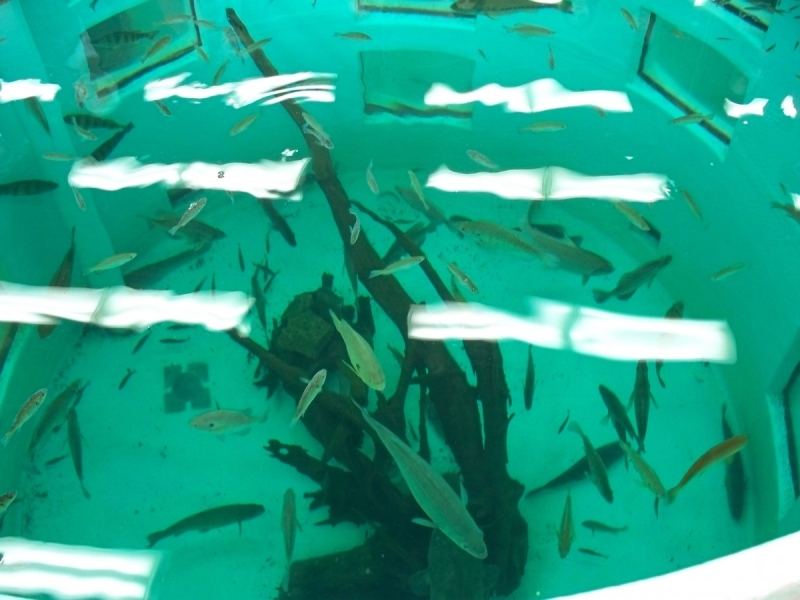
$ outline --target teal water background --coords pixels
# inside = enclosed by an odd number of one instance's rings
[[[620,462],[609,470],[616,501],[608,506],[589,481],[570,485],[577,537],[569,557],[559,559],[555,534],[568,488],[543,492],[518,504],[530,530],[525,577],[511,598],[552,597],[661,574],[730,553],[784,532],[786,469],[776,448],[785,443],[769,399],[781,391],[797,349],[795,250],[799,227],[769,202],[788,202],[779,185],[800,192],[799,164],[786,151],[799,146],[797,122],[780,111],[781,100],[797,91],[794,19],[780,14],[765,35],[712,16],[714,7],[625,5],[643,24],[634,32],[620,15],[621,6],[577,1],[573,16],[552,10],[463,20],[411,13],[354,14],[351,4],[274,2],[197,3],[198,16],[225,25],[224,7],[232,6],[256,38],[274,37],[264,51],[281,72],[337,73],[335,103],[303,105],[329,132],[338,176],[349,194],[394,221],[419,217],[397,197],[371,195],[364,176],[369,161],[382,190],[409,185],[407,169],[418,169],[422,181],[442,163],[457,171],[477,170],[464,151],[476,148],[506,169],[556,165],[593,175],[645,172],[663,173],[698,200],[701,221],[678,195],[640,210],[663,234],[657,249],[607,202],[583,199],[544,203],[532,212],[538,223],[558,223],[613,263],[617,270],[582,287],[579,276],[549,269],[526,255],[489,250],[440,226],[422,247],[441,275],[447,274],[440,253],[457,262],[481,291],[470,300],[523,314],[532,295],[593,307],[592,287],[611,288],[623,273],[666,253],[675,258],[649,290],[641,290],[627,303],[611,300],[605,310],[660,317],[676,299],[686,302],[686,318],[727,320],[737,340],[738,362],[732,366],[666,363],[663,390],[650,367],[650,382],[659,407],[651,409],[646,458],[669,488],[699,455],[721,440],[720,413],[725,402],[733,430],[752,437],[743,455],[748,481],[744,518],[735,523],[728,514],[723,466],[715,466],[654,515],[651,495]],[[4,425],[33,390],[47,386],[52,397],[78,376],[90,382],[79,409],[84,443],[85,482],[92,499],[84,499],[69,457],[48,468],[41,463],[69,452],[63,430],[47,442],[32,473],[25,451],[31,424],[4,450],[3,487],[21,490],[3,525],[3,535],[101,547],[144,548],[147,535],[197,511],[229,503],[261,503],[267,513],[242,525],[168,539],[157,546],[172,553],[163,571],[162,598],[273,598],[286,568],[279,518],[284,490],[295,489],[303,532],[298,534],[295,561],[346,549],[362,542],[370,527],[316,527],[326,510],[310,511],[302,494],[318,487],[261,449],[270,438],[301,445],[316,457],[324,451],[301,426],[288,429],[295,401],[281,389],[270,399],[252,383],[255,365],[226,335],[197,329],[173,332],[158,324],[141,352],[130,354],[139,336],[62,324],[49,339],[39,340],[32,326],[22,327],[2,376]],[[84,269],[115,252],[137,252],[142,265],[185,247],[139,217],[170,208],[163,188],[83,191],[89,210],[80,213],[65,179],[71,165],[40,160],[42,152],[87,153],[97,142],[81,141],[60,118],[75,109],[71,84],[82,74],[74,56],[79,33],[132,4],[100,0],[93,12],[86,4],[12,2],[0,9],[14,19],[0,23],[1,79],[37,78],[62,85],[55,102],[43,103],[53,134],[48,136],[19,102],[0,105],[0,170],[2,182],[35,177],[62,182],[56,193],[26,198],[0,198],[3,279],[31,285],[48,285],[76,226],[75,286],[103,287],[123,283],[117,271],[84,278]],[[136,156],[141,162],[255,162],[293,148],[308,157],[302,137],[280,105],[258,108],[260,116],[248,130],[233,138],[229,130],[255,107],[236,110],[217,101],[169,100],[170,118],[142,99],[143,82],[187,71],[206,85],[226,59],[225,82],[260,76],[250,60],[234,56],[219,31],[202,31],[209,64],[192,53],[113,93],[97,112],[135,126],[113,156]],[[635,364],[534,348],[537,382],[532,411],[521,406],[527,348],[517,341],[500,343],[512,400],[508,442],[509,474],[529,489],[544,483],[583,456],[579,437],[557,431],[568,410],[597,446],[615,439],[596,389],[606,384],[625,402],[633,387]],[[530,116],[476,103],[469,121],[366,115],[363,102],[371,82],[363,77],[359,51],[430,51],[474,60],[470,90],[492,82],[511,87],[552,76],[567,88],[621,90],[629,94],[634,111],[602,117],[587,106]],[[747,77],[744,99],[769,98],[765,115],[731,122],[732,142],[724,145],[700,127],[668,124],[682,113],[636,77],[637,63],[650,10],[682,24],[684,32],[729,55]],[[319,288],[322,272],[334,274],[334,288],[349,304],[354,299],[343,265],[341,242],[322,191],[309,180],[300,202],[275,202],[297,236],[297,248],[271,233],[268,265],[279,273],[268,293],[268,321],[278,318],[294,295]],[[263,261],[269,221],[252,198],[211,191],[200,219],[227,232],[200,261],[177,270],[154,287],[186,293],[214,274],[217,289],[249,292],[252,263]],[[198,411],[163,412],[165,366],[207,362],[211,400],[223,408],[268,412],[267,421],[222,441],[187,424]],[[480,194],[451,194],[428,188],[425,193],[444,213],[517,226],[529,204]],[[377,332],[373,345],[393,390],[399,372],[386,344],[403,349],[403,340],[388,318],[373,303]],[[419,269],[400,272],[398,280],[417,302],[435,302],[435,293]],[[557,33],[545,39],[516,37],[502,28],[520,22],[549,26]],[[362,213],[363,234],[382,254],[394,238]],[[618,536],[593,535],[578,524],[587,518],[629,526]],[[564,122],[567,128],[555,133],[519,134],[517,129],[539,119]],[[693,85],[702,89],[702,55],[682,63]],[[455,466],[448,448],[436,442],[433,465],[443,472]],[[711,283],[709,275],[740,261],[748,268],[730,279]],[[459,342],[446,344],[471,381],[476,382]],[[363,31],[373,38],[365,43],[333,37],[343,31]],[[189,335],[186,345],[163,345],[157,338]],[[253,338],[264,344],[266,335],[253,313]],[[579,554],[579,545],[608,555],[607,560]],[[128,367],[137,370],[123,390],[116,389]],[[555,55],[555,70],[548,68],[548,43]],[[247,261],[244,273],[238,268],[238,247]],[[408,401],[407,417],[415,422],[415,402]]]

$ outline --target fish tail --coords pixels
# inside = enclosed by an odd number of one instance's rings
[[[593,289],[592,291],[595,301],[599,304],[604,303],[611,296],[611,292],[606,291],[599,289]]]
[[[179,229],[178,226],[174,226],[176,227],[172,227],[168,232],[173,237],[178,230]]]
[[[681,488],[682,486],[678,485],[673,488],[667,491],[665,496],[665,500],[667,504],[672,504]]]
[[[157,542],[166,537],[165,531],[158,531],[147,535],[148,547],[153,547]]]
[[[6,433],[0,441],[0,445],[4,447],[6,447],[10,438],[11,437],[9,433]]]
[[[577,422],[573,421],[567,425],[567,430],[571,431],[578,434],[582,436],[583,434],[581,427],[579,426]]]
[[[372,270],[369,275],[369,279],[371,279],[379,276],[382,275],[382,271],[380,270]]]

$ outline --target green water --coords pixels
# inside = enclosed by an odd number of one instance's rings
[[[583,0],[547,7],[511,0],[460,2],[456,9],[439,0],[116,1],[11,0],[0,4],[0,95],[11,82],[29,79],[60,86],[52,101],[0,103],[0,250],[0,280],[30,286],[53,286],[59,268],[71,288],[129,287],[180,294],[238,292],[265,301],[248,312],[249,339],[201,327],[104,328],[65,320],[46,336],[34,325],[1,324],[0,425],[6,429],[31,393],[47,388],[46,402],[3,448],[0,492],[18,491],[1,524],[3,537],[123,550],[164,552],[152,593],[162,598],[409,598],[558,597],[665,574],[732,553],[799,529],[793,407],[798,344],[796,245],[800,168],[793,94],[797,94],[798,3],[605,3]],[[635,388],[637,363],[534,345],[533,404],[524,402],[529,346],[521,340],[428,342],[407,339],[409,306],[452,300],[454,286],[466,300],[526,318],[531,297],[621,314],[661,318],[677,300],[685,304],[684,319],[726,321],[736,344],[736,361],[666,361],[659,382],[653,360],[646,371],[652,395],[643,457],[667,489],[675,487],[696,459],[723,441],[723,406],[732,433],[750,436],[735,462],[713,464],[669,502],[641,484],[634,465],[605,460],[614,502],[607,502],[587,475],[528,495],[585,457],[584,443],[565,422],[578,423],[596,449],[618,440],[597,386],[609,387],[625,406]],[[563,169],[589,177],[654,174],[668,181],[658,202],[630,203],[651,230],[642,232],[601,193],[508,199],[498,178],[489,192],[448,192],[425,183],[442,165],[457,173]],[[351,396],[448,477],[483,534],[489,555],[482,561],[410,519],[426,516],[385,448],[349,401]],[[253,77],[314,73],[298,85],[330,85],[331,100],[231,106],[224,93],[204,98],[165,97],[161,108],[145,98],[145,84],[188,73],[181,85],[238,84]],[[572,92],[607,91],[626,96],[630,109],[592,108],[591,103],[537,112],[510,110],[503,100],[433,106],[425,96],[437,82],[463,94],[491,84],[519,90],[517,105],[533,99],[525,85],[546,78]],[[82,188],[72,178],[90,154],[102,165],[127,156],[144,165],[208,164],[212,174],[206,189],[170,201],[166,184],[113,188],[125,174]],[[564,246],[579,246],[614,265],[582,285],[581,274],[469,233],[469,221],[494,223],[531,244],[519,224],[542,226]],[[221,190],[237,163],[310,160],[291,200]],[[328,309],[346,318],[367,339],[385,374],[385,390],[370,389],[342,361],[351,362]],[[665,255],[673,259],[630,297],[597,304],[593,290],[613,290],[625,274]],[[71,412],[62,411],[31,453],[31,440],[57,396],[77,380],[87,385]],[[288,590],[280,590],[287,570],[283,496],[295,491],[297,529]],[[326,385],[299,424],[290,426],[305,380],[327,368]],[[109,118],[128,129],[76,128],[63,117],[74,113]],[[222,435],[195,420],[216,409],[237,421]],[[399,232],[417,223],[426,233],[384,261]],[[568,496],[575,536],[562,558],[558,540]],[[382,278],[369,273],[411,254],[426,261]],[[165,232],[202,196],[206,206],[177,236]],[[126,252],[137,256],[120,267],[86,275],[99,261]],[[744,105],[766,99],[762,114],[736,115],[728,102]],[[591,519],[626,530],[594,533],[580,523]],[[172,536],[152,535],[212,508]],[[457,265],[476,289],[454,281],[446,262]],[[55,189],[24,188],[24,179],[59,184]],[[410,170],[424,187],[424,203],[415,196]],[[487,157],[497,168],[470,160],[470,149]],[[361,304],[354,320],[353,271]],[[356,214],[362,231],[351,245]],[[635,408],[626,411],[640,436]]]

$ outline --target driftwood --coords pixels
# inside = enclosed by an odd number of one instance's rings
[[[505,595],[517,588],[524,572],[528,549],[527,526],[517,507],[524,486],[509,477],[506,468],[507,407],[508,391],[498,344],[489,342],[464,342],[465,350],[477,378],[477,387],[472,387],[443,343],[408,340],[406,319],[413,300],[394,277],[369,278],[369,271],[385,266],[363,230],[356,243],[350,246],[351,201],[335,173],[329,151],[316,144],[314,136],[305,134],[316,179],[327,200],[349,262],[360,282],[406,339],[406,354],[397,391],[388,401],[380,401],[376,417],[405,439],[403,406],[412,371],[424,372],[428,395],[441,419],[445,440],[458,463],[469,498],[469,509],[484,532],[489,552],[486,562],[500,568],[495,592]],[[408,522],[408,510],[375,519],[382,543],[396,546],[395,554],[410,558],[392,566],[402,570],[387,577],[385,559],[374,553],[374,538],[352,551],[296,563],[292,568],[292,589],[283,598],[357,597],[369,590],[384,592],[425,566],[429,532],[414,534],[410,540],[404,532],[420,528]],[[403,499],[380,466],[387,464],[385,451],[376,453],[376,460],[371,462],[358,450],[356,430],[373,434],[349,399],[324,391],[314,402],[317,410],[309,411],[302,421],[311,434],[357,478],[368,479],[370,487],[362,491],[375,503],[379,497],[393,498],[399,507]],[[288,393],[297,400],[305,385],[300,379],[309,375],[283,362],[267,350],[231,332],[231,337],[259,357],[280,379]],[[390,230],[408,253],[425,256],[423,251],[397,227],[360,206]],[[419,264],[440,297],[449,301],[453,298],[428,260]],[[230,24],[245,48],[255,42],[233,9],[225,11]],[[261,49],[249,53],[259,71],[266,77],[279,75]],[[307,459],[290,453],[276,457],[314,478]],[[304,124],[303,110],[294,102],[283,102],[283,106],[300,130]],[[350,480],[330,477],[327,485],[346,486]],[[371,593],[362,597],[393,597],[382,593]],[[483,432],[477,402],[482,402]]]

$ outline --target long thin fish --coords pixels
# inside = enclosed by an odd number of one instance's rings
[[[378,391],[384,391],[386,384],[385,375],[381,365],[369,343],[345,321],[339,319],[330,309],[329,313],[335,328],[342,338],[351,363],[350,367],[367,386]]]
[[[135,372],[135,370],[128,368],[126,374],[121,381],[118,386],[118,390],[122,390]]]
[[[83,475],[82,452],[82,443],[81,434],[76,411],[74,405],[69,411],[67,417],[68,438],[73,464],[84,495],[87,500],[91,497],[85,486]]]
[[[129,123],[126,127],[118,131],[94,150],[90,155],[93,158],[99,162],[105,160],[119,144],[126,135],[130,132],[133,127],[133,123]]]
[[[295,492],[290,488],[284,493],[281,520],[281,528],[284,541],[285,552],[287,563],[286,572],[282,584],[282,589],[288,593],[290,580],[290,571],[295,544],[296,532],[300,527],[299,523],[296,516],[296,503]]]
[[[579,435],[583,441],[584,449],[588,463],[589,473],[589,477],[595,485],[603,498],[609,503],[613,503],[613,492],[611,488],[605,464],[602,458],[580,427],[575,421],[569,424],[568,429]]]
[[[241,525],[243,521],[252,519],[264,513],[264,506],[257,504],[236,504],[222,506],[202,511],[181,520],[163,530],[155,532],[147,536],[149,548],[162,539],[171,536],[177,536],[190,531],[199,531],[203,532],[237,523],[241,534]]]
[[[259,200],[259,203],[271,222],[273,226],[290,246],[295,247],[297,244],[295,236],[291,228],[286,220],[278,211],[273,204],[271,200]]]
[[[524,403],[526,410],[531,410],[535,385],[535,369],[532,354],[532,346],[528,344],[527,365],[524,387]]]
[[[525,497],[529,498],[543,490],[555,488],[568,483],[579,482],[586,479],[586,474],[589,469],[588,457],[584,456],[565,471],[544,484],[527,492]],[[602,446],[597,449],[597,453],[609,469],[615,463],[623,457],[624,453],[622,449],[616,441]]]
[[[75,226],[72,230],[70,245],[62,261],[50,282],[50,287],[69,287],[71,283],[72,272],[74,264],[75,248]],[[42,324],[37,327],[37,332],[40,338],[44,339],[50,335],[58,324]]]
[[[76,379],[59,394],[43,411],[42,416],[33,431],[28,448],[28,455],[30,459],[34,458],[37,451],[48,435],[61,427],[67,416],[69,409],[79,401],[88,384],[82,385],[82,380]]]
[[[562,515],[561,525],[558,534],[558,546],[559,554],[562,559],[568,555],[573,541],[575,537],[572,512],[571,495],[568,491]]]
[[[642,444],[639,440],[637,433],[628,417],[624,406],[617,396],[606,386],[600,385],[599,390],[602,399],[608,411],[608,418],[611,420],[621,442],[627,442],[627,434],[638,442],[641,451]]]
[[[420,256],[412,256],[400,260],[382,269],[374,270],[370,271],[369,277],[370,279],[384,275],[389,275],[397,271],[411,268],[424,261],[426,257]]]
[[[698,459],[692,465],[677,485],[668,491],[668,500],[672,502],[681,489],[687,485],[689,481],[709,467],[717,462],[722,461],[742,450],[749,440],[748,435],[736,435],[711,448]]]
[[[29,97],[24,99],[24,102],[26,106],[47,133],[51,136],[51,130],[42,106],[38,99],[35,97]]]
[[[364,419],[374,430],[393,458],[412,495],[437,528],[461,548],[476,558],[483,559],[488,555],[482,532],[448,483],[426,462],[387,428],[372,418],[365,409],[353,401],[355,405],[360,411]]]
[[[735,521],[740,520],[743,512],[746,488],[746,479],[742,457],[740,453],[736,453],[726,465],[725,484],[730,514]],[[724,439],[727,440],[733,437],[733,433],[726,419],[726,405],[722,406],[722,430]]]
[[[583,526],[591,531],[593,535],[597,531],[605,533],[614,534],[621,532],[627,531],[627,525],[621,526],[613,526],[594,520],[584,520],[582,523]]]
[[[670,319],[682,319],[684,311],[684,303],[681,301],[677,301],[669,308],[665,315],[665,318]],[[662,388],[666,387],[661,375],[661,370],[664,364],[664,360],[655,360],[655,371],[659,382]]]
[[[644,444],[649,418],[650,404],[651,400],[655,405],[655,399],[650,390],[647,362],[641,359],[637,364],[634,388],[630,396],[629,407],[633,404],[637,426],[638,439],[640,451],[644,453]]]

